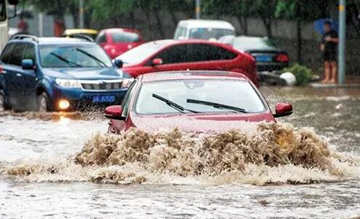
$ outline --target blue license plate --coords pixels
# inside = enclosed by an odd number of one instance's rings
[[[98,95],[100,96],[93,96],[92,98],[92,102],[95,103],[108,103],[115,102],[115,98],[116,100],[115,96],[104,96],[100,95],[102,96]]]
[[[272,57],[270,56],[257,56],[255,57],[256,61],[261,62],[271,62],[272,61]]]

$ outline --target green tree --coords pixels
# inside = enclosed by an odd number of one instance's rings
[[[309,7],[309,0],[279,0],[276,6],[275,17],[284,19],[293,20],[296,22],[297,32],[297,59],[299,63],[302,63],[302,25],[304,21],[311,21],[315,20],[319,18],[323,15],[323,10],[319,7],[325,7],[326,5],[322,5],[314,4]]]

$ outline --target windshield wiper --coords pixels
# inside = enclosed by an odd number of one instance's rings
[[[211,106],[215,108],[222,109],[229,109],[238,112],[245,113],[249,113],[244,109],[232,106],[221,104],[213,102],[199,100],[191,99],[187,99],[187,103],[191,103],[203,105]]]
[[[51,55],[68,64],[70,64],[74,65],[78,67],[83,67],[83,66],[77,63],[71,61],[53,52],[51,52],[50,55]]]
[[[152,97],[153,97],[159,100],[164,102],[165,103],[169,106],[178,111],[182,113],[186,113],[184,112],[186,111],[194,113],[198,113],[200,112],[188,109],[185,108],[172,101],[165,98],[154,93],[153,92]]]
[[[81,49],[77,48],[76,49],[76,50],[82,53],[96,61],[97,63],[102,65],[102,67],[108,67],[105,63],[93,55]]]

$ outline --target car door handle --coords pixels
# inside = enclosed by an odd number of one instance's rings
[[[15,75],[18,77],[22,77],[22,74],[18,73]]]

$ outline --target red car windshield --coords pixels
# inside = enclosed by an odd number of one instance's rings
[[[111,32],[110,34],[113,42],[116,43],[130,43],[139,41],[139,35],[137,33],[133,33],[129,32],[117,31],[119,32]]]
[[[226,79],[224,80],[206,79],[198,80],[188,79],[186,80],[174,80],[155,82],[145,82],[142,86],[136,103],[135,112],[141,114],[160,114],[179,113],[178,111],[158,98],[154,98],[153,94],[162,97],[187,109],[192,111],[208,113],[209,112],[237,112],[228,108],[218,107],[194,102],[189,100],[194,100],[205,101],[230,106],[234,108],[244,109],[246,112],[253,113],[257,113],[264,112],[266,108],[264,104],[252,86],[247,81]]]
[[[140,63],[147,58],[154,54],[162,48],[163,44],[153,42],[149,42],[141,45],[130,50],[129,50],[116,58],[123,60],[122,61],[126,64],[136,64]]]

